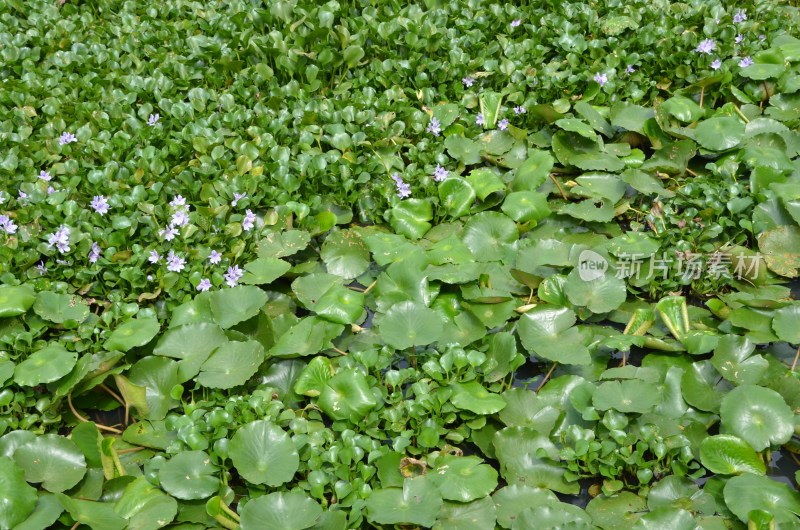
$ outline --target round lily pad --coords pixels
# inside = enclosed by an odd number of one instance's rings
[[[542,358],[564,364],[587,364],[591,362],[591,357],[588,349],[583,343],[583,338],[579,330],[574,325],[576,321],[576,313],[565,307],[558,308],[543,306],[535,308],[524,315],[519,322],[518,332],[523,345],[528,351]]]
[[[260,420],[249,423],[238,430],[231,439],[229,447],[229,456],[240,475],[246,480],[254,484],[263,484],[274,487],[286,483],[292,479],[299,466],[299,456],[296,448],[290,437],[279,427],[265,420]]]
[[[154,318],[137,318],[126,321],[115,329],[103,345],[108,350],[115,350],[126,352],[133,348],[143,346],[155,337],[160,328],[158,320]]]
[[[0,456],[0,528],[12,528],[26,520],[36,506],[37,498],[36,489],[30,486],[25,480],[23,471],[16,465],[12,459],[6,456]]]
[[[255,286],[241,285],[231,288],[218,290],[207,293],[210,308],[215,320],[223,329],[227,329],[256,315],[269,300],[268,295],[261,289]]]
[[[486,496],[496,489],[498,481],[498,475],[494,468],[484,463],[481,458],[474,456],[449,456],[443,457],[429,477],[438,488],[443,499],[461,502],[469,502]]]
[[[375,489],[366,501],[367,520],[373,523],[387,525],[398,524],[417,525],[430,528],[435,522],[443,501],[437,489],[426,476],[419,476],[405,479],[402,488],[391,488]]]
[[[475,381],[464,383],[455,383],[451,385],[453,392],[451,399],[451,403],[456,407],[463,410],[468,410],[477,414],[493,414],[503,409],[506,405],[506,401],[501,395],[489,392],[484,386]]]
[[[33,289],[27,286],[0,286],[0,318],[17,316],[25,313],[33,304],[36,299]]]
[[[746,442],[737,436],[729,435],[716,435],[704,439],[700,446],[700,461],[709,471],[719,474],[734,474],[749,473],[761,475],[765,474],[767,468],[756,451]]]
[[[315,356],[308,364],[299,375],[294,383],[294,391],[298,394],[313,397],[319,396],[322,390],[335,373],[329,358],[322,356]]]
[[[800,268],[800,227],[794,226],[779,226],[773,229],[763,232],[758,238],[758,246],[770,270],[782,276],[793,278],[798,276]]]
[[[513,522],[523,510],[539,505],[557,503],[558,499],[554,493],[548,489],[535,487],[522,484],[513,484],[504,487],[496,491],[492,496],[496,507],[497,519],[497,523],[504,528],[511,528]]]
[[[75,443],[63,437],[53,434],[46,434],[18,447],[14,454],[14,459],[19,467],[24,471],[26,480],[33,483],[42,483],[43,488],[52,492],[62,492],[76,485],[86,475],[86,462],[83,454]]]
[[[215,474],[216,470],[209,455],[202,451],[186,451],[176,455],[163,464],[158,474],[160,484],[165,491],[176,498],[184,500],[194,500],[208,498],[217,492],[220,484],[219,480]]]
[[[578,507],[565,503],[559,502],[551,505],[539,505],[522,511],[512,526],[512,530],[526,530],[530,529],[553,530],[568,528],[572,530],[593,530],[594,526],[588,514]]]
[[[68,374],[77,362],[77,353],[69,351],[58,343],[52,343],[44,348],[35,352],[15,367],[14,380],[17,384],[24,386],[33,386],[58,380]]]
[[[368,267],[371,261],[368,248],[360,236],[354,230],[335,230],[326,237],[321,249],[320,254],[328,272],[349,280],[360,276]]]
[[[264,347],[257,341],[251,340],[244,342],[230,341],[219,346],[202,365],[197,380],[200,385],[209,388],[229,389],[243,384],[256,373],[265,358]]]
[[[302,530],[314,526],[323,512],[322,507],[316,502],[305,494],[298,492],[276,492],[259,497],[248,502],[241,511],[241,530]]]
[[[729,510],[739,518],[743,523],[747,523],[749,515],[753,510],[763,510],[772,514],[781,527],[781,523],[785,523],[790,527],[797,525],[797,514],[800,514],[800,493],[789,486],[766,477],[746,473],[729,479],[723,490],[725,502]]]
[[[370,385],[365,375],[357,369],[346,369],[340,371],[329,380],[322,390],[318,402],[320,409],[335,420],[344,420],[349,419],[355,421],[362,418],[367,414],[377,405],[377,401]]]
[[[745,124],[737,118],[733,117],[714,117],[700,122],[694,130],[695,140],[703,147],[710,150],[720,151],[730,149],[737,146],[744,136],[745,130]]]
[[[468,503],[452,502],[444,502],[433,530],[494,530],[496,527],[496,507],[489,496]]]
[[[519,232],[515,223],[507,216],[498,212],[481,212],[469,218],[464,227],[463,241],[479,262],[499,261],[506,258],[512,245],[518,240]]]
[[[748,443],[757,451],[761,451],[773,445],[782,445],[790,440],[794,432],[795,417],[792,410],[778,393],[768,388],[752,385],[742,385],[729,392],[722,401],[720,410],[721,426],[724,431],[740,437]]]
[[[397,349],[405,349],[415,346],[423,346],[439,340],[443,332],[443,321],[439,314],[419,302],[408,301],[393,305],[380,321],[379,328],[381,336],[389,345]]]

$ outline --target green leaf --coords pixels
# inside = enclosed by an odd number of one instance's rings
[[[179,405],[180,401],[171,396],[172,389],[179,384],[179,376],[178,363],[171,359],[153,356],[148,356],[138,361],[128,372],[128,378],[131,383],[145,388],[145,396],[147,407],[147,413],[145,417],[150,420],[163,420],[168,411]]]
[[[261,343],[253,340],[243,342],[231,341],[223,344],[216,348],[202,365],[197,380],[199,384],[207,388],[227,389],[242,385],[248,381],[257,371],[265,359],[265,352]]]
[[[25,521],[34,510],[37,503],[36,489],[26,483],[22,469],[16,466],[13,460],[6,456],[0,456],[0,528],[12,528]]]
[[[463,241],[479,262],[498,261],[507,259],[513,251],[519,236],[519,232],[515,223],[504,214],[496,212],[481,212],[469,218],[464,227]]]
[[[480,458],[475,456],[455,456],[449,455],[442,458],[437,464],[436,468],[430,472],[430,479],[438,487],[443,499],[465,503],[487,496],[496,489],[498,481],[498,473]]]
[[[588,514],[578,507],[565,503],[560,502],[550,505],[542,505],[526,509],[520,513],[517,519],[512,526],[512,530],[524,530],[534,528],[545,530],[555,530],[565,528],[573,530],[592,530],[594,527]]]
[[[483,201],[490,195],[505,189],[505,185],[495,172],[488,168],[479,168],[470,172],[467,177],[467,181],[472,188],[479,199]]]
[[[642,497],[627,491],[622,491],[612,496],[600,495],[591,500],[586,507],[586,511],[596,525],[605,530],[629,529],[633,527],[643,512],[647,512],[647,503]]]
[[[520,513],[524,510],[535,506],[553,504],[559,501],[554,493],[547,489],[530,486],[523,484],[513,484],[504,487],[496,491],[492,496],[496,507],[497,519],[497,523],[504,528],[511,528]]]
[[[167,330],[161,337],[153,351],[153,354],[175,358],[180,360],[178,370],[179,382],[187,381],[196,375],[205,361],[214,349],[228,341],[221,328],[215,324],[202,323],[200,324],[189,324]]]
[[[475,201],[476,197],[475,191],[469,183],[460,177],[448,177],[438,185],[438,191],[440,202],[450,216],[457,218],[467,214]]]
[[[71,327],[75,327],[87,317],[90,311],[88,305],[84,299],[76,295],[60,294],[47,291],[39,292],[33,306],[34,312],[46,320],[59,324],[64,323]]]
[[[512,191],[536,191],[547,179],[555,161],[547,151],[534,150],[523,164],[516,170],[514,178],[511,184]]]
[[[795,302],[791,305],[775,310],[774,318],[772,322],[772,327],[779,339],[796,345],[800,345],[800,303]]]
[[[591,126],[580,120],[572,118],[566,118],[555,121],[555,124],[562,129],[579,134],[585,138],[595,141],[598,139],[597,135]]]
[[[636,379],[601,383],[594,392],[592,399],[593,406],[599,410],[613,409],[622,412],[647,413],[660,401],[660,396],[653,392],[652,384]]]
[[[679,95],[675,95],[662,104],[662,108],[679,120],[685,123],[689,123],[697,121],[705,115],[705,111],[694,101],[684,96]]]
[[[747,523],[749,513],[754,510],[763,510],[772,514],[782,528],[784,522],[789,527],[796,525],[797,517],[800,512],[800,494],[789,486],[766,477],[746,473],[729,479],[724,488],[724,499],[728,509],[736,515],[743,523]]]
[[[53,525],[64,510],[58,499],[55,495],[43,493],[45,494],[40,494],[34,510],[23,523],[13,526],[14,530],[43,530],[53,528]],[[0,527],[4,524],[0,517]]]
[[[345,287],[340,285],[334,285],[325,292],[319,299],[313,309],[321,317],[331,322],[342,324],[350,324],[355,323],[364,312],[365,296],[364,294]]]
[[[61,493],[57,493],[56,495],[60,503],[75,521],[87,526],[93,530],[121,530],[127,527],[127,521],[114,511],[114,506],[112,503],[75,499]]]
[[[17,464],[25,473],[25,478],[28,482],[41,483],[43,488],[52,492],[62,492],[76,485],[86,475],[86,464],[85,457],[75,443],[70,440],[54,434],[40,435],[36,439],[18,447],[14,454],[14,458]]]
[[[443,330],[443,320],[437,313],[418,302],[408,301],[393,305],[386,314],[380,320],[378,327],[382,339],[389,345],[397,349],[405,349],[415,346],[424,346],[440,340]]]
[[[444,145],[447,150],[448,155],[466,165],[471,165],[479,163],[481,159],[480,149],[480,145],[474,141],[461,135],[450,135],[445,140]]]
[[[505,199],[501,208],[503,212],[517,222],[525,223],[533,221],[533,227],[550,214],[547,202],[546,194],[530,191],[511,192]]]
[[[720,411],[721,425],[724,432],[733,434],[740,437],[748,443],[757,451],[761,451],[773,445],[782,445],[790,440],[794,432],[794,414],[792,410],[778,393],[770,389],[753,385],[742,385],[730,391],[722,400]]]
[[[258,241],[257,247],[257,251],[259,258],[279,258],[293,255],[307,247],[310,240],[310,235],[308,232],[299,230],[288,230],[282,232],[274,231],[267,233],[263,238]]]
[[[277,492],[259,497],[248,502],[241,510],[241,530],[302,530],[314,526],[323,513],[322,507],[316,502],[303,493],[294,491],[292,492]]]
[[[304,318],[284,333],[280,337],[269,351],[269,355],[280,357],[292,357],[313,355],[325,348],[329,348],[332,340],[341,334],[343,325],[326,321],[319,317],[314,316]]]
[[[244,267],[245,273],[241,281],[246,284],[257,285],[270,284],[285,274],[291,267],[289,263],[283,260],[274,258],[263,257],[247,263]]]
[[[583,337],[578,329],[574,325],[576,321],[576,314],[568,308],[559,308],[540,306],[526,313],[520,318],[518,332],[523,345],[528,351],[544,359],[564,364],[588,364],[592,361],[589,351],[583,343]]]
[[[368,267],[371,261],[368,248],[358,233],[353,230],[333,230],[326,238],[322,246],[320,255],[329,273],[337,275],[349,280],[361,275]]]
[[[222,329],[227,329],[256,315],[269,299],[268,295],[257,286],[241,286],[204,293],[208,298],[210,308],[216,321]]]
[[[33,305],[36,298],[33,289],[27,286],[9,286],[5,285],[0,287],[0,318],[17,316],[23,314]]]
[[[44,348],[35,352],[22,362],[16,365],[14,372],[14,380],[17,384],[30,387],[55,381],[67,375],[77,363],[77,353],[69,351],[57,342],[53,342]]]
[[[432,527],[443,504],[441,496],[436,488],[426,476],[405,479],[402,488],[392,488],[374,489],[366,501],[367,519],[370,523],[387,525],[396,524],[418,525],[426,527]]]
[[[370,412],[378,403],[366,376],[362,372],[355,369],[340,369],[324,386],[319,397],[318,404],[322,411],[335,420],[349,420],[356,422]]]
[[[358,65],[359,61],[364,57],[365,53],[362,47],[355,45],[351,45],[345,49],[343,53],[343,57],[345,62],[349,68],[353,68]]]
[[[399,234],[407,237],[415,241],[425,235],[432,225],[428,222],[433,218],[433,211],[431,203],[427,200],[415,199],[407,199],[395,205],[390,211],[391,215],[389,222],[392,228]]]
[[[433,527],[433,530],[495,530],[496,512],[495,506],[490,497],[485,497],[465,504],[457,502],[444,502],[439,514],[437,521]]]
[[[453,391],[450,401],[457,408],[470,411],[480,415],[493,414],[500,411],[506,406],[506,402],[501,395],[490,392],[475,380],[467,383],[453,383],[449,386]]]
[[[758,240],[758,246],[770,270],[782,276],[794,278],[800,274],[800,227],[794,226],[778,226],[759,235]]]
[[[745,126],[738,118],[730,117],[715,117],[700,122],[694,131],[695,140],[704,148],[717,151],[726,150],[738,146],[744,136],[745,130]]]
[[[318,397],[327,383],[334,376],[334,370],[330,360],[326,357],[320,356],[316,356],[307,365],[298,376],[294,383],[294,390],[296,394],[314,397]]]
[[[238,429],[231,439],[229,449],[229,456],[240,475],[249,482],[255,484],[264,484],[271,487],[279,486],[292,480],[299,466],[299,457],[297,449],[288,434],[279,427],[266,420],[257,420],[249,423]]]
[[[219,480],[215,475],[216,467],[211,461],[211,457],[203,451],[185,451],[179,453],[163,464],[158,473],[158,478],[163,489],[169,494],[178,499],[189,500],[205,499],[215,494],[220,486]]]
[[[703,466],[713,473],[726,475],[748,473],[762,475],[766,474],[766,467],[756,451],[746,442],[737,436],[729,435],[715,435],[704,439],[700,445],[700,459]]]
[[[156,530],[169,524],[175,517],[178,511],[178,502],[173,498],[165,494],[159,489],[151,484],[143,477],[140,477],[128,484],[115,506],[115,510],[119,515],[128,520],[127,530]]]
[[[135,318],[127,321],[116,328],[105,342],[103,347],[109,350],[117,350],[122,352],[126,352],[133,348],[143,346],[150,342],[157,334],[160,330],[160,326],[158,320],[154,318]]]
[[[493,439],[496,455],[501,467],[501,475],[510,484],[520,483],[529,486],[549,489],[559,493],[576,494],[580,489],[580,485],[576,482],[569,483],[564,479],[565,468],[552,462],[558,458],[558,451],[547,435],[541,434],[528,427],[507,427],[496,432]]]
[[[616,309],[625,302],[627,292],[624,280],[611,274],[605,274],[600,277],[586,280],[582,278],[578,269],[573,269],[568,276],[564,286],[564,290],[570,302],[576,306],[586,307],[594,313],[606,313]]]

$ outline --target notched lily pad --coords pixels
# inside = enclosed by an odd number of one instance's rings
[[[60,344],[54,342],[30,355],[27,359],[16,365],[14,372],[14,380],[17,384],[30,387],[55,381],[67,375],[77,363],[77,353],[69,351]]]

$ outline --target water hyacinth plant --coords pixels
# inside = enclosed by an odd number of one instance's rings
[[[800,409],[800,197],[797,95],[800,72],[799,8],[786,2],[533,2],[520,5],[458,1],[417,3],[276,1],[63,2],[6,0],[0,6],[0,460],[0,528],[199,528],[262,529],[793,528],[799,526],[797,413]]]

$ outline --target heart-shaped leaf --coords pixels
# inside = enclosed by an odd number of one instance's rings
[[[301,492],[274,492],[249,501],[241,511],[241,530],[302,530],[312,527],[320,518],[323,512],[322,507],[316,502]]]
[[[191,500],[204,499],[210,497],[218,490],[220,483],[215,473],[217,468],[213,464],[209,455],[202,451],[185,451],[175,455],[163,465],[159,471],[158,476],[162,488],[173,497],[184,500]]]
[[[299,466],[299,456],[296,448],[290,437],[279,427],[266,420],[259,420],[247,424],[237,430],[230,442],[229,456],[240,475],[246,480],[254,484],[263,484],[273,487],[278,486],[292,480]]]

